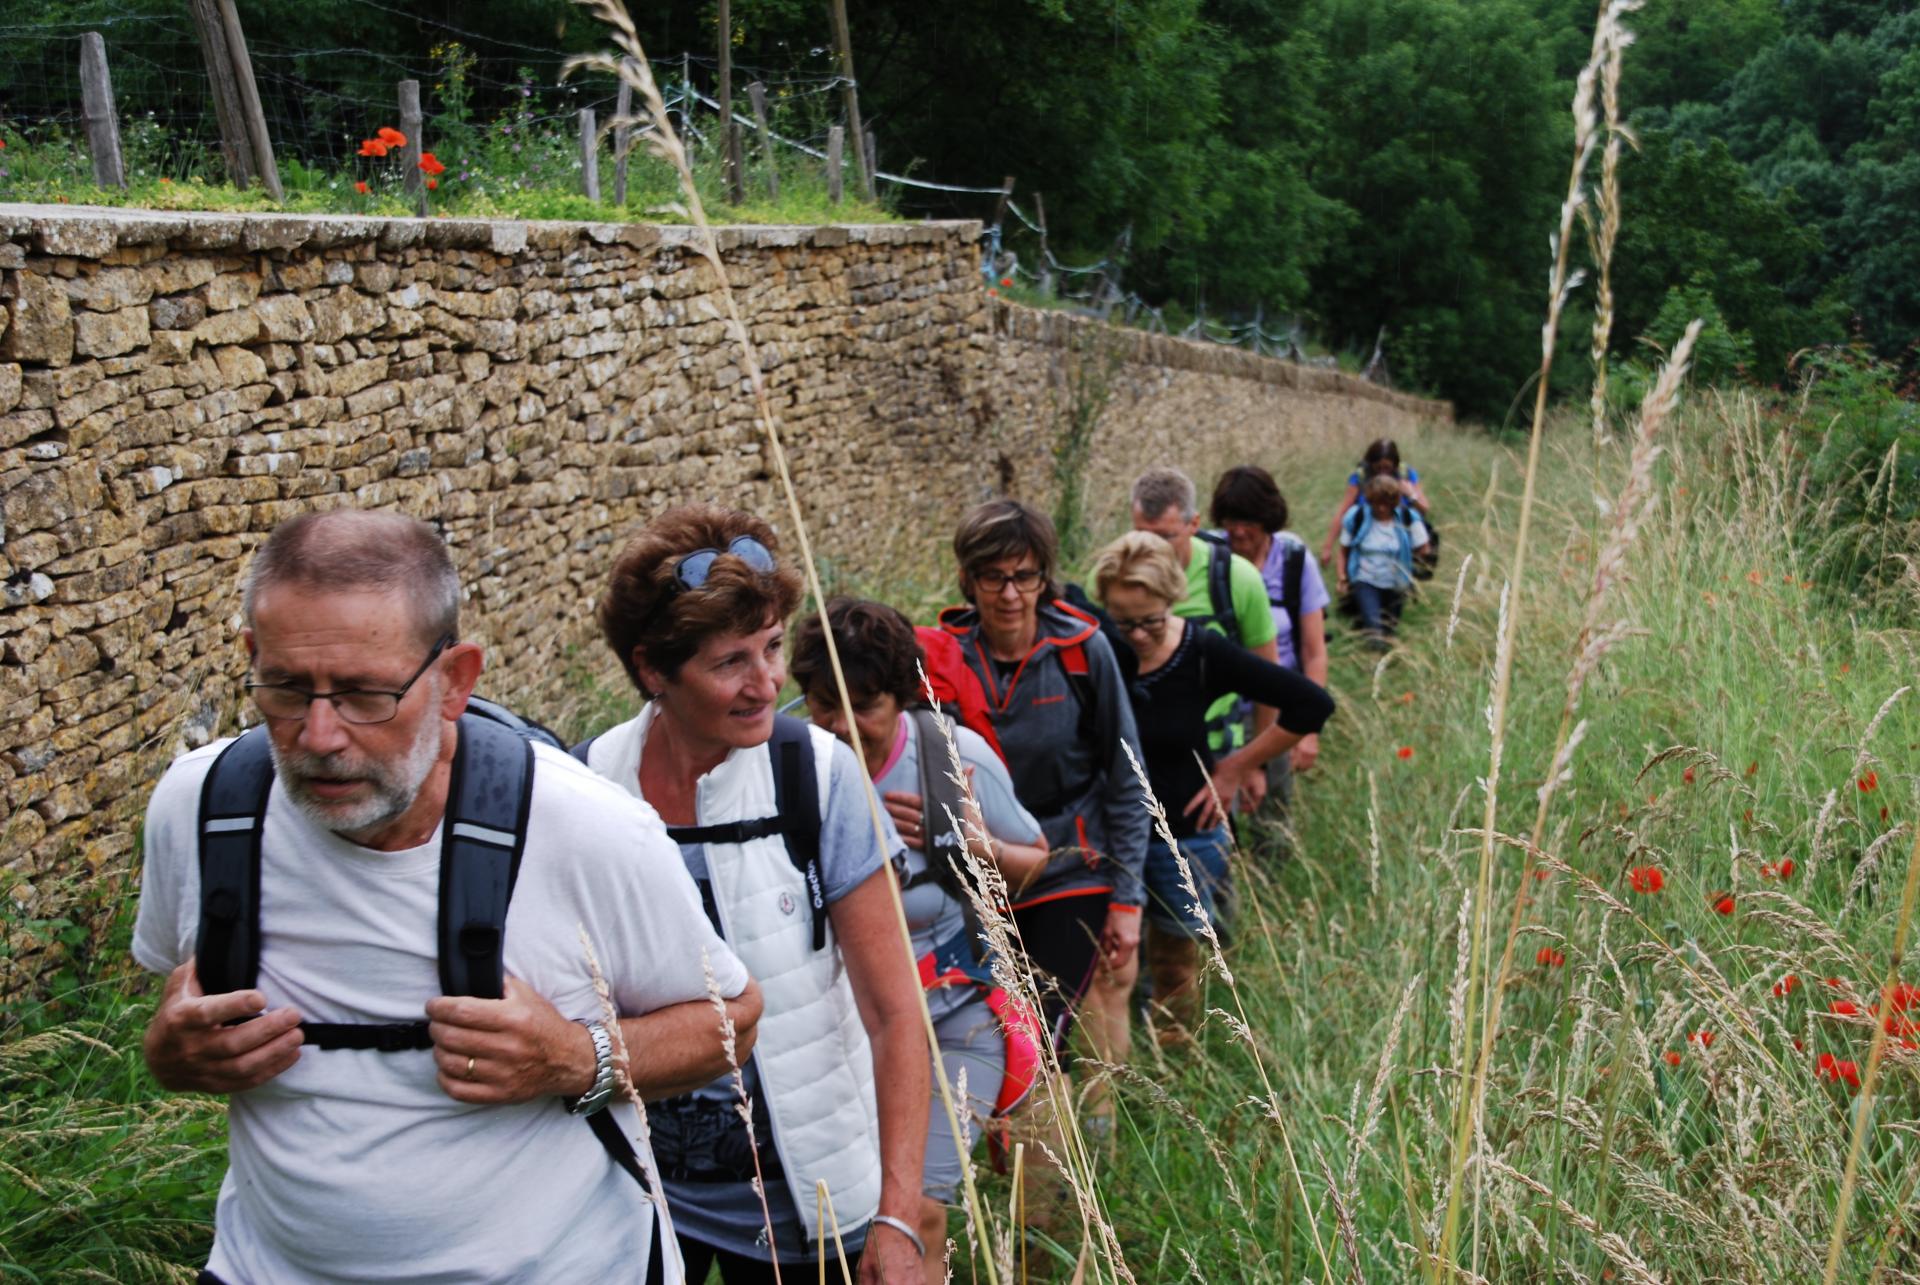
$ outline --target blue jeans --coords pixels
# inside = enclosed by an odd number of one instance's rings
[[[1157,929],[1179,937],[1194,938],[1200,935],[1201,918],[1182,879],[1172,850],[1155,834],[1149,839],[1144,872],[1147,921]],[[1217,926],[1218,908],[1231,886],[1228,864],[1230,837],[1225,826],[1179,840],[1181,853],[1186,857],[1207,918]]]
[[[1355,579],[1351,587],[1363,630],[1367,632],[1384,636],[1394,633],[1405,597],[1405,590],[1384,588]]]

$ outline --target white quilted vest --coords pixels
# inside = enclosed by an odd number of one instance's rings
[[[764,1007],[753,1057],[773,1126],[773,1141],[810,1241],[821,1237],[815,1182],[825,1180],[839,1227],[847,1231],[867,1224],[878,1210],[881,1180],[877,1109],[870,1047],[831,929],[824,950],[812,949],[811,899],[803,877],[777,835],[740,844],[707,843],[705,854],[724,937],[763,989]],[[708,826],[769,817],[775,812],[771,756],[765,744],[735,751],[697,783],[697,825]],[[638,797],[641,749],[658,707],[651,701],[637,717],[602,734],[589,748],[589,766]],[[822,816],[826,811],[834,738],[820,728],[810,728]]]

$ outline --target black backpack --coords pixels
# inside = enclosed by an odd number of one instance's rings
[[[677,843],[737,843],[778,835],[784,842],[791,861],[804,875],[811,905],[813,949],[825,948],[828,922],[820,864],[822,818],[820,813],[816,764],[807,721],[777,713],[768,747],[773,766],[774,816],[705,826],[668,827],[667,834]],[[572,748],[571,755],[585,765],[596,736]]]
[[[1305,544],[1293,538],[1282,541],[1282,590],[1277,598],[1269,591],[1269,605],[1280,607],[1287,615],[1294,648],[1297,670],[1300,645],[1304,569],[1307,552]],[[1281,533],[1274,533],[1273,539],[1282,540]]]
[[[1228,639],[1238,644],[1241,639],[1236,611],[1231,595],[1231,565],[1234,558],[1224,533],[1204,530],[1197,535],[1208,547],[1207,585],[1211,612],[1211,622],[1217,624]]]
[[[495,999],[503,996],[504,927],[525,844],[534,769],[534,742],[565,748],[552,732],[487,701],[473,697],[459,723],[442,832],[439,888],[438,959],[443,994]],[[215,758],[203,785],[199,809],[200,916],[195,967],[202,990],[211,995],[255,986],[260,959],[261,843],[274,769],[264,724],[242,733]],[[325,1051],[347,1049],[394,1052],[432,1048],[426,1020],[378,1024],[302,1022],[304,1045]],[[629,1140],[606,1110],[586,1118],[611,1159],[646,1189],[645,1175]]]

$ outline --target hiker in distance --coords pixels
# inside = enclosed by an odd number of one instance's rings
[[[809,1268],[833,1229],[820,1215],[818,1189],[823,1182],[849,1250],[862,1248],[858,1279],[865,1285],[918,1285],[930,1247],[919,1232],[931,1069],[915,966],[899,928],[891,863],[905,859],[901,842],[874,798],[850,749],[824,730],[776,712],[785,673],[785,628],[802,595],[800,574],[780,562],[773,529],[755,515],[706,503],[669,509],[636,532],[618,554],[598,610],[604,637],[645,703],[640,713],[574,750],[593,769],[657,810],[701,890],[706,913],[766,989],[766,1010],[743,1084],[753,1106],[751,1126],[739,1110],[741,1089],[730,1076],[650,1109],[652,1135],[690,1279],[703,1280],[716,1262],[727,1285],[776,1280],[776,1261],[791,1273]]]
[[[762,1006],[754,981],[700,913],[698,894],[656,816],[561,754],[467,708],[484,656],[459,634],[460,585],[444,545],[428,525],[396,514],[335,511],[285,521],[254,556],[244,591],[250,697],[265,722],[241,736],[190,752],[171,765],[150,800],[134,957],[168,979],[143,1045],[147,1064],[165,1088],[229,1094],[229,1166],[217,1204],[213,1253],[201,1281],[243,1284],[384,1279],[681,1281],[680,1264],[640,1181],[649,1157],[634,1107],[613,1100],[616,1065],[582,934],[603,972],[640,1096],[660,1097],[705,1083],[728,1065],[704,964],[747,1049]]]

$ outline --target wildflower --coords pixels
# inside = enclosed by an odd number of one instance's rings
[[[1880,821],[1884,824],[1889,820],[1889,809],[1886,805],[1880,809],[1879,816]]]
[[[1772,993],[1775,998],[1785,998],[1800,986],[1800,981],[1795,974],[1787,974],[1780,981],[1775,983],[1772,988]]]
[[[389,150],[388,144],[377,138],[363,139],[357,154],[363,157],[381,158],[386,156]]]
[[[438,160],[432,152],[422,152],[418,163],[421,171],[429,175],[437,175],[445,171],[445,165]]]
[[[1745,823],[1750,827],[1753,823],[1753,814],[1752,809],[1746,809],[1742,812]]]
[[[1796,1051],[1804,1052],[1804,1042],[1800,1039],[1796,1037],[1792,1041],[1794,1047]]]
[[[1888,1035],[1903,1039],[1910,1038],[1920,1031],[1919,1027],[1911,1019],[1890,1015],[1884,1019],[1883,1025]]]
[[[1559,967],[1564,965],[1565,961],[1564,953],[1551,947],[1542,946],[1536,955],[1536,964],[1545,967]]]
[[[1753,570],[1748,573],[1747,579],[1750,583],[1756,586],[1763,584],[1765,579],[1763,573],[1758,570]]]
[[[1724,892],[1717,895],[1713,901],[1713,908],[1716,913],[1723,916],[1731,916],[1735,909],[1735,899],[1731,893]]]
[[[1695,770],[1693,766],[1689,766],[1684,770],[1682,778],[1684,783],[1690,786],[1694,784],[1696,779]]]
[[[161,176],[158,181],[162,184],[171,184],[171,179],[166,176]]]
[[[1664,1058],[1670,1066],[1678,1067],[1682,1060],[1680,1052],[1669,1050],[1664,1053]]]
[[[1543,882],[1550,878],[1551,871],[1543,867],[1532,870],[1533,877],[1536,881]]]
[[[1704,1030],[1690,1033],[1687,1037],[1688,1041],[1697,1043],[1703,1048],[1711,1046],[1715,1037],[1713,1032]]]
[[[1414,756],[1414,749],[1410,746],[1401,746],[1397,751],[1397,757],[1403,761],[1411,760]]]
[[[1656,893],[1662,890],[1664,883],[1663,874],[1657,866],[1633,867],[1629,872],[1630,886],[1634,892],[1646,894]]]
[[[1792,858],[1785,858],[1778,865],[1778,874],[1783,881],[1791,878],[1796,867]]]
[[[990,296],[997,296],[998,290],[993,287],[987,287],[986,293]]]
[[[436,178],[428,178],[426,181],[426,187],[430,190],[436,190],[438,185]]]
[[[1859,778],[1856,783],[1860,792],[1869,793],[1877,789],[1878,782],[1877,771],[1869,770]]]
[[[1896,983],[1888,989],[1887,996],[1890,1012],[1906,1013],[1910,1008],[1920,1007],[1920,988],[1903,983]]]
[[[1400,703],[1410,705],[1414,703],[1416,698],[1414,692],[1410,690],[1401,695],[1398,699]]]
[[[999,284],[1003,287],[1011,287],[1014,283],[1013,279],[1009,276],[1007,277],[1001,277]]]
[[[1841,675],[1849,674],[1852,666],[1847,661],[1840,664],[1838,671]]]
[[[1860,1084],[1857,1065],[1854,1061],[1838,1059],[1831,1053],[1824,1053],[1819,1056],[1817,1074],[1821,1078],[1836,1082],[1844,1081],[1856,1090]]]
[[[376,138],[390,148],[404,147],[407,142],[406,136],[399,131],[390,127],[381,127],[376,133]]]
[[[1756,775],[1758,770],[1758,764],[1756,760],[1750,762],[1744,774],[1750,778]]]
[[[356,181],[355,188],[358,193],[364,195],[369,192],[369,187],[366,181]]]
[[[1829,1011],[1835,1015],[1848,1017],[1859,1015],[1860,1010],[1857,1004],[1850,1000],[1842,999],[1829,1002]]]
[[[1774,878],[1777,874],[1777,869],[1772,863],[1762,865],[1760,872],[1762,878]]]

